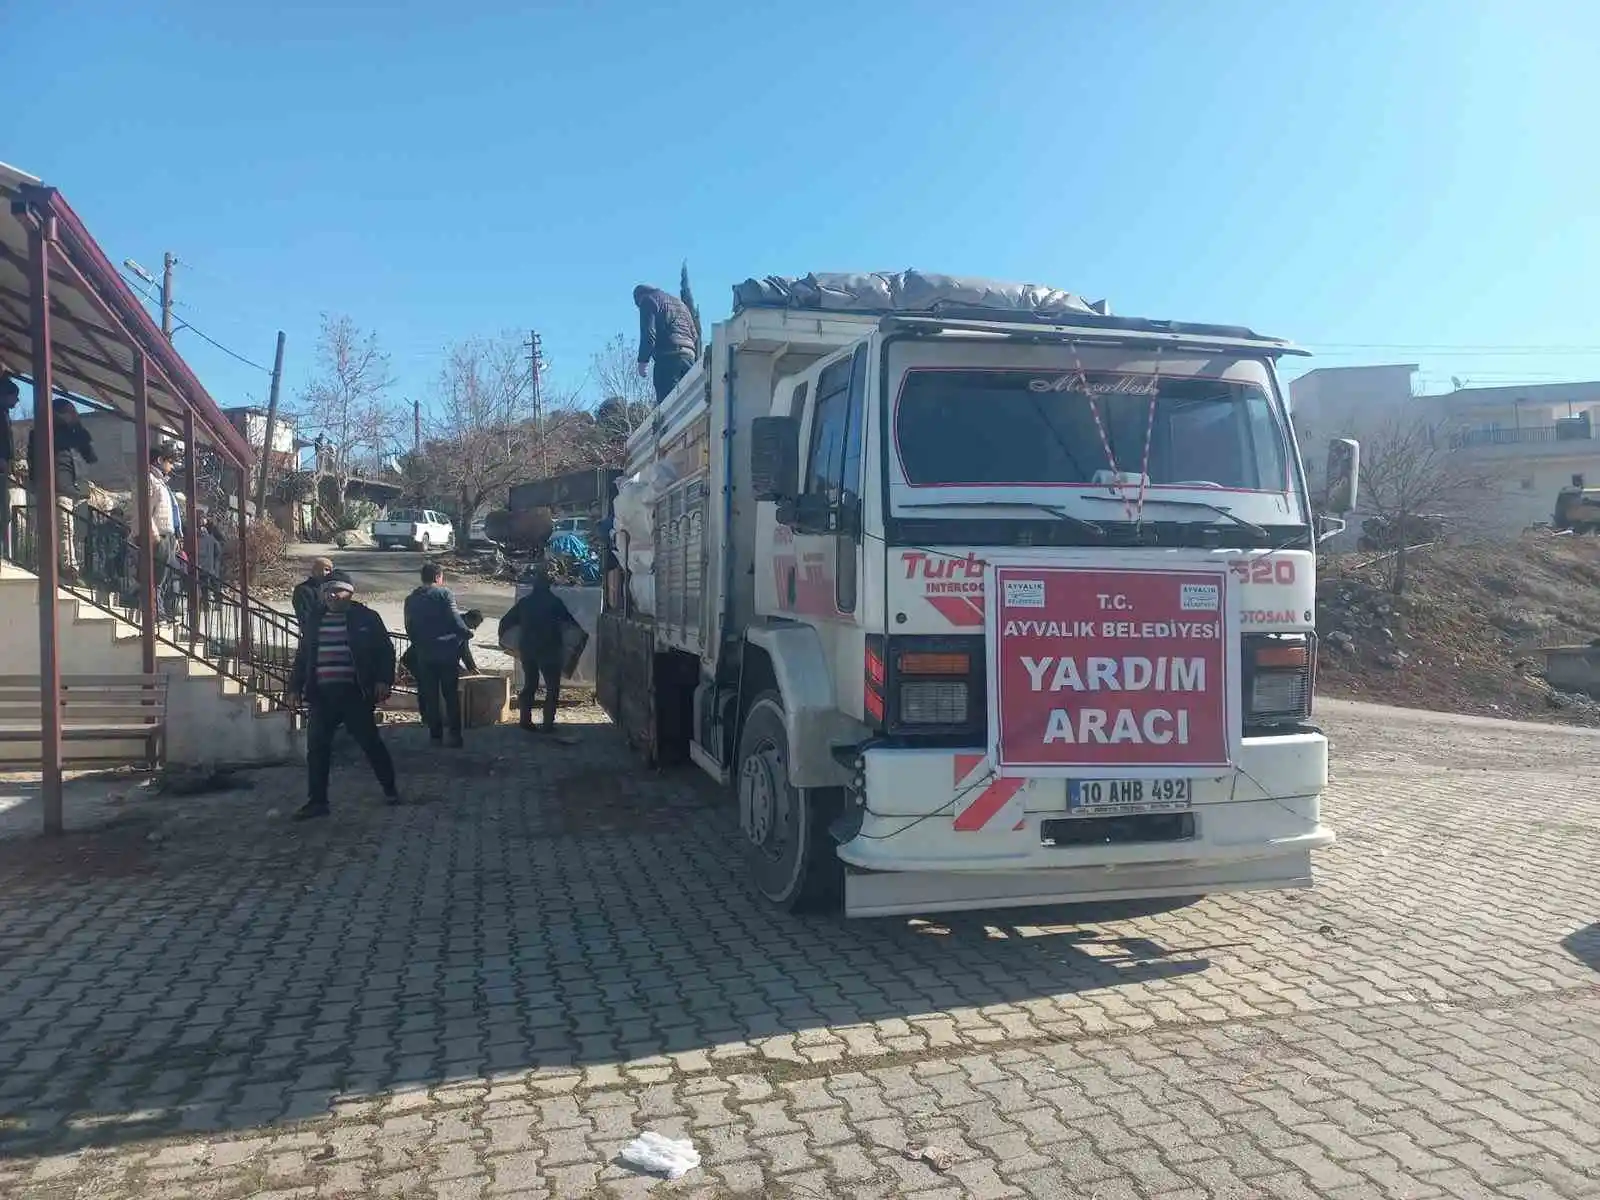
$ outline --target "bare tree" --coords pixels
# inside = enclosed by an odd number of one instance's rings
[[[343,512],[349,482],[361,469],[377,469],[396,444],[402,421],[387,395],[392,382],[388,357],[381,349],[374,333],[361,331],[350,317],[324,314],[317,346],[315,375],[300,393],[298,418],[301,430],[316,436],[318,493],[323,476],[330,480],[333,506]]]
[[[603,398],[595,410],[595,422],[604,447],[605,466],[621,467],[627,440],[634,431],[648,419],[653,407],[654,391],[650,381],[640,377],[635,369],[635,357],[626,336],[617,334],[592,356],[590,375]]]
[[[624,334],[615,335],[591,356],[590,377],[603,398],[618,397],[631,408],[641,404],[647,411],[654,403],[654,389],[649,379],[640,377],[636,370],[636,358],[630,342]]]
[[[1399,417],[1362,439],[1360,467],[1361,502],[1393,542],[1395,552],[1389,575],[1390,588],[1396,595],[1403,592],[1407,584],[1408,547],[1416,538],[1417,531],[1429,527],[1431,518],[1443,510],[1468,508],[1494,495],[1500,487],[1499,473],[1492,467],[1449,445],[1448,436],[1424,419]]]
[[[473,338],[453,346],[439,380],[436,410],[422,458],[407,474],[447,491],[457,506],[458,522],[464,530],[487,499],[516,482],[540,473],[541,430],[535,419],[532,382],[522,356],[522,342],[519,336],[507,334],[496,338]]]

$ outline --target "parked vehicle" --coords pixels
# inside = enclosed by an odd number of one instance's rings
[[[1575,475],[1570,486],[1562,488],[1558,493],[1554,514],[1553,525],[1556,530],[1571,530],[1578,533],[1600,532],[1600,487],[1585,487],[1582,475]]]
[[[733,792],[751,879],[769,902],[789,910],[840,904],[851,917],[1309,885],[1312,851],[1333,842],[1319,808],[1327,777],[1327,739],[1313,724],[1315,541],[1339,523],[1314,515],[1274,364],[1294,346],[1241,328],[1112,317],[1071,295],[1046,289],[907,275],[750,282],[737,288],[734,315],[713,327],[709,351],[631,439],[613,516],[628,587],[608,590],[596,637],[599,698],[635,746],[656,763],[690,759]],[[1331,512],[1353,508],[1357,447],[1346,440],[1330,446]]]
[[[385,518],[374,523],[371,531],[376,547],[380,550],[403,546],[426,553],[436,549],[450,549],[454,547],[455,537],[453,525],[445,515],[433,510],[402,509],[391,512]]]

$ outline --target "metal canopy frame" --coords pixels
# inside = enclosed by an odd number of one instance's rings
[[[878,326],[886,332],[901,331],[921,334],[956,333],[975,333],[1022,340],[1167,347],[1270,357],[1310,355],[1309,351],[1281,339],[1265,337],[1245,328],[1126,318],[1074,316],[1071,321],[1010,319],[993,316],[985,319],[963,316],[889,314],[881,318]]]
[[[32,479],[38,559],[42,793],[45,832],[60,833],[64,828],[58,585],[59,503],[54,466],[55,433],[52,398],[61,395],[86,397],[119,411],[135,423],[137,463],[133,466],[138,522],[139,602],[144,673],[156,671],[156,576],[148,486],[141,486],[148,464],[150,427],[155,420],[181,424],[185,446],[186,481],[185,550],[191,563],[198,562],[198,519],[194,469],[196,450],[205,445],[233,469],[239,482],[238,537],[242,549],[247,533],[246,483],[255,454],[166,338],[58,190],[0,162],[0,368],[28,379],[33,386],[37,477]],[[248,575],[241,552],[240,590],[248,606]]]

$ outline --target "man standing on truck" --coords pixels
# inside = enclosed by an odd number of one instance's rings
[[[547,733],[554,729],[565,656],[564,629],[577,624],[562,600],[553,593],[546,568],[534,573],[530,592],[521,599],[499,620],[499,636],[503,643],[515,629],[525,684],[519,694],[520,727],[528,732],[536,729],[532,721],[532,707],[539,681],[543,679],[545,690],[542,730]]]
[[[374,610],[353,601],[354,585],[343,572],[334,572],[322,586],[321,604],[302,636],[289,681],[289,697],[306,701],[308,709],[307,730],[308,802],[292,814],[296,821],[328,816],[332,739],[342,724],[367,756],[389,806],[400,804],[392,758],[379,733],[373,711],[388,698],[394,682],[395,658],[393,643],[381,618]]]
[[[637,370],[641,378],[646,376],[647,364],[654,363],[652,378],[657,404],[666,397],[698,359],[701,347],[699,328],[689,307],[681,300],[653,286],[640,284],[632,292],[641,318]]]
[[[450,748],[462,748],[463,740],[460,689],[461,645],[470,643],[472,632],[458,611],[452,592],[443,585],[443,570],[433,562],[421,567],[421,584],[405,599],[404,610],[405,629],[414,649],[419,709],[433,745],[443,742]],[[448,723],[448,741],[444,727]]]

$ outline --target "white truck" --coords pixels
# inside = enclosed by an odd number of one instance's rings
[[[447,516],[434,510],[414,509],[400,509],[391,512],[372,526],[371,533],[377,548],[383,550],[398,546],[419,550],[425,553],[435,549],[452,549],[455,543],[454,526]]]
[[[735,313],[713,329],[706,354],[633,437],[614,509],[616,557],[632,577],[609,588],[597,632],[597,693],[630,740],[657,764],[690,759],[733,791],[751,880],[770,903],[792,910],[841,904],[850,917],[1308,886],[1312,852],[1333,842],[1320,806],[1327,779],[1327,739],[1310,721],[1316,660],[1314,546],[1354,504],[1358,447],[1348,440],[1330,445],[1326,512],[1315,514],[1274,363],[1295,347],[1243,328],[1119,318],[1066,292],[912,274],[750,281],[735,289]]]

